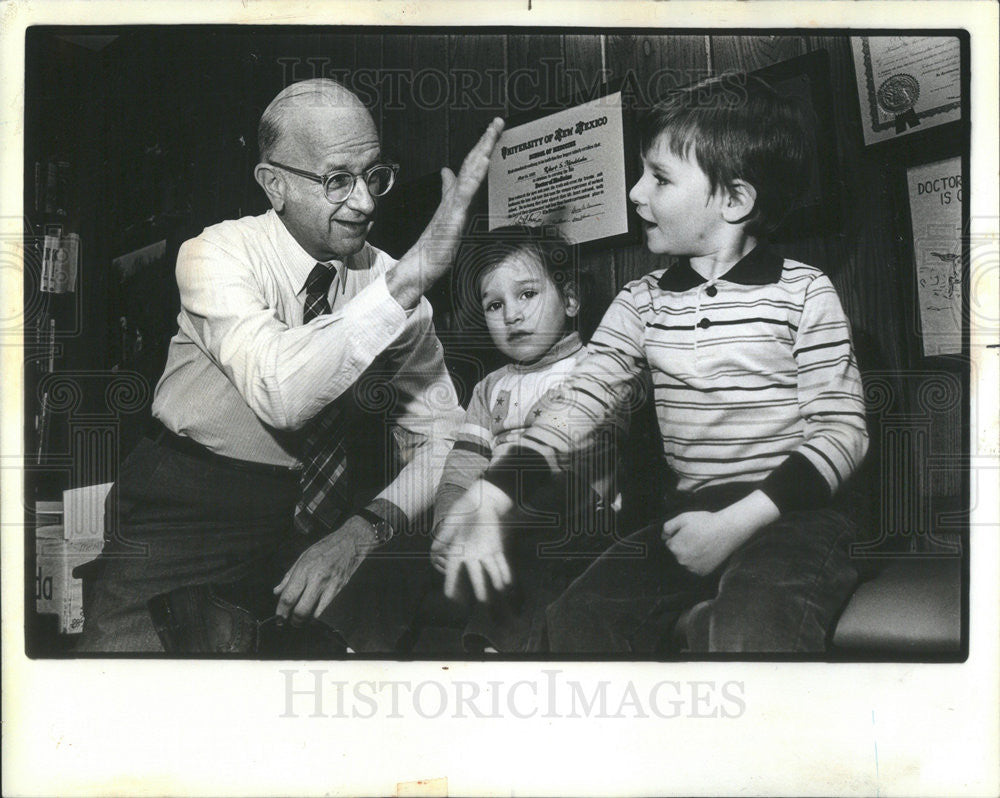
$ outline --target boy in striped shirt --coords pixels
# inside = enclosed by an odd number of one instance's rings
[[[637,401],[645,377],[650,377],[665,459],[677,475],[677,487],[667,492],[663,519],[617,543],[547,609],[548,645],[551,652],[662,652],[679,613],[689,609],[686,646],[692,651],[822,652],[835,617],[856,584],[857,574],[846,549],[856,530],[845,516],[830,507],[830,499],[860,463],[868,447],[862,391],[846,318],[830,280],[815,268],[777,256],[764,241],[805,186],[810,141],[800,109],[758,79],[726,75],[674,93],[650,112],[640,129],[643,173],[629,194],[644,225],[649,250],[680,257],[675,264],[628,284],[613,302],[588,346],[590,353],[561,389],[562,408],[540,415],[515,446],[494,452],[493,464],[443,523],[463,527],[462,536],[482,540],[531,494],[532,486],[518,485],[512,461],[522,469],[556,472],[572,467],[573,458],[624,406]],[[449,569],[475,568],[476,546],[465,546],[450,557]]]

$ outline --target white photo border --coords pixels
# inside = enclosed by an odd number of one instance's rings
[[[996,330],[973,349],[972,450],[973,477],[971,635],[968,661],[959,664],[730,662],[644,663],[337,662],[320,663],[124,660],[27,660],[24,654],[23,599],[21,340],[16,333],[3,333],[0,424],[2,511],[3,794],[7,795],[332,795],[393,794],[397,783],[445,777],[450,795],[673,794],[996,795],[998,785],[998,619],[999,553]],[[998,218],[997,5],[986,2],[647,2],[405,3],[214,2],[86,3],[37,0],[3,6],[0,175],[22,175],[24,31],[31,24],[257,23],[261,24],[564,25],[567,20],[593,27],[748,27],[967,28],[971,34],[973,97],[971,236],[986,248],[969,281],[983,307],[996,307]],[[589,695],[610,677],[614,706],[625,714],[575,715],[538,699],[555,678],[561,685],[574,681]],[[460,683],[490,691],[501,697],[499,716],[455,710]],[[23,285],[17,267],[1,263],[0,284],[4,320],[19,318]],[[410,695],[396,707],[354,699],[358,685],[408,682]],[[4,180],[0,218],[6,236],[22,217],[20,180]],[[310,686],[317,677],[323,685],[324,712],[312,713]],[[652,713],[649,699],[654,688],[678,702],[674,718],[667,699]],[[336,712],[339,682],[353,703]],[[439,694],[449,707],[434,718]]]

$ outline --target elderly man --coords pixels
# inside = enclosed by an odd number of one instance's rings
[[[459,410],[423,293],[449,268],[472,198],[483,179],[503,121],[493,120],[456,175],[442,169],[443,199],[425,233],[398,263],[366,242],[378,199],[392,188],[397,166],[383,162],[373,118],[355,95],[333,80],[316,79],[290,85],[276,96],[262,115],[255,177],[273,206],[266,214],[216,224],[182,246],[176,263],[181,302],[180,323],[153,401],[154,428],[123,465],[108,504],[108,539],[99,571],[87,590],[85,630],[78,651],[154,651],[162,649],[146,603],[174,597],[160,606],[159,635],[177,634],[176,650],[193,646],[183,627],[199,615],[240,606],[224,586],[253,584],[251,604],[272,593],[271,613],[299,624],[321,616],[335,627],[372,597],[356,597],[339,615],[330,606],[371,551],[392,539],[414,538],[413,526],[429,507]],[[362,419],[388,395],[393,440],[403,465],[394,479],[379,471],[385,488],[372,497],[354,479],[379,446],[363,438],[372,429]],[[240,642],[208,646],[240,651]],[[389,637],[365,637],[391,645]]]

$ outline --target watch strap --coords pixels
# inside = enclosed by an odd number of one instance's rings
[[[368,508],[361,508],[356,511],[356,515],[362,518],[372,526],[375,533],[375,542],[379,545],[383,545],[389,541],[392,537],[394,532],[392,525],[384,518]]]

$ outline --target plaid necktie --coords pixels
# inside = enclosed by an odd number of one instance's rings
[[[346,421],[345,415],[335,400],[306,425],[301,457],[303,466],[300,482],[301,495],[295,511],[294,524],[296,531],[306,534],[331,532],[349,505],[349,498],[345,474],[347,455],[344,440]],[[333,267],[318,263],[307,278],[303,318],[304,324],[332,310],[327,296],[335,273]]]

